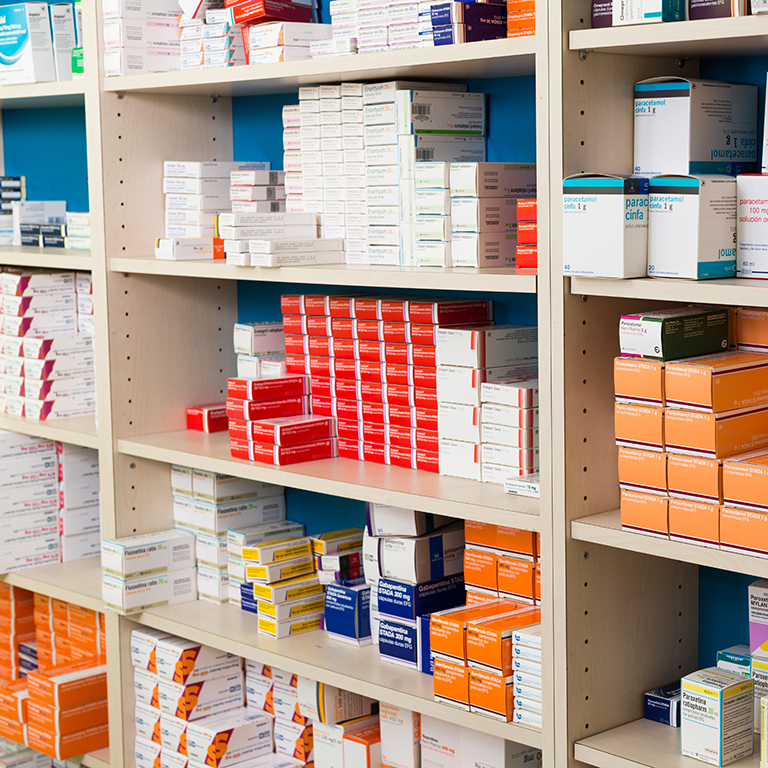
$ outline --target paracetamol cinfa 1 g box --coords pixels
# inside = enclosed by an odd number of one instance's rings
[[[700,176],[662,175],[650,179],[650,206],[648,240],[648,275],[652,277],[667,277],[696,279],[734,277],[736,261],[736,180],[729,176]]]
[[[56,80],[56,74],[49,17],[48,3],[37,3],[29,2],[5,6],[0,9],[0,85],[16,83],[48,82]]]
[[[565,179],[563,183],[563,274],[613,278],[641,277],[646,275],[647,266],[648,214],[648,179],[602,174],[578,174]]]
[[[673,77],[662,77],[641,81],[634,86],[635,121],[634,144],[634,173],[646,176],[668,173],[689,174],[732,174],[757,172],[757,86]]]
[[[753,681],[717,668],[709,668],[692,673],[681,680],[681,754],[718,766],[723,766],[753,754]]]

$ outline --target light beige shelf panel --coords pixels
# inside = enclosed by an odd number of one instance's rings
[[[48,440],[53,440],[95,449],[99,449],[99,441],[94,417],[83,417],[56,419],[41,421],[4,414],[0,414],[0,429],[13,431],[23,434]]]
[[[542,734],[538,730],[501,722],[433,701],[433,677],[412,669],[380,660],[377,646],[352,647],[345,643],[331,639],[324,631],[316,631],[277,640],[257,632],[257,617],[233,605],[220,606],[201,601],[154,609],[127,618],[238,655],[289,670],[300,675],[460,725],[536,747],[542,747]]]
[[[48,248],[21,246],[0,246],[0,264],[13,266],[28,267],[37,267],[69,270],[90,271],[92,267],[91,251],[54,248]]]
[[[434,473],[341,458],[307,462],[283,467],[231,458],[228,433],[208,434],[191,430],[158,434],[118,440],[118,450],[123,454],[156,461],[176,464],[353,499],[380,503],[531,530],[540,530],[539,500],[505,494],[501,486],[441,476]]]
[[[599,768],[689,768],[696,763],[690,758],[680,755],[680,729],[644,719],[640,719],[619,727],[574,743],[574,757],[578,760]],[[751,756],[738,761],[739,768],[757,768],[760,762],[759,755],[759,736],[755,738],[755,753]]]
[[[575,520],[571,524],[571,534],[574,539],[600,544],[606,546],[729,571],[768,578],[768,560],[687,543],[661,539],[621,530],[620,509],[610,511]]]
[[[572,30],[569,34],[569,50],[583,50],[607,53],[680,58],[687,57],[691,58],[764,55],[768,44],[768,16],[759,15],[745,17],[625,26],[597,29]]]
[[[360,55],[353,55],[269,64],[232,67],[214,70],[202,70],[105,78],[102,87],[109,92],[134,92],[231,97],[292,91],[303,85],[341,82],[345,80],[379,80],[413,78],[463,79],[474,78],[493,78],[534,74],[535,38],[531,36],[446,46]]]
[[[571,294],[637,299],[722,304],[756,307],[768,306],[768,281],[764,280],[733,278],[723,279],[694,281],[670,279],[637,278],[623,280],[577,277],[571,277]]]
[[[323,266],[267,268],[229,266],[220,261],[164,261],[149,257],[139,258],[112,258],[110,264],[113,271],[127,273],[271,282],[296,282],[312,284],[366,287],[423,289],[426,285],[435,290],[503,291],[515,293],[537,293],[537,277],[536,270],[447,268],[443,269],[375,266],[333,265]]]
[[[102,575],[100,558],[95,557],[68,563],[57,563],[5,574],[0,577],[6,583],[46,595],[87,608],[102,612],[104,611],[101,594],[101,585]]]
[[[88,768],[110,768],[110,756],[109,747],[83,755],[80,759],[80,763]]]
[[[0,109],[25,108],[42,108],[84,105],[85,79],[77,79],[71,81],[8,85],[0,86]]]

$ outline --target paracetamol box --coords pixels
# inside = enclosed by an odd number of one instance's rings
[[[464,590],[463,573],[423,584],[408,584],[386,579],[379,579],[377,590],[378,610],[381,616],[405,623],[416,623],[419,616],[455,607],[463,602]]]
[[[194,567],[195,563],[195,542],[194,535],[176,530],[168,530],[154,533],[140,535],[114,540],[105,540],[102,544],[102,568],[105,574],[110,574],[122,579],[127,579],[142,575],[172,572]]]
[[[231,713],[231,717],[222,720],[216,719],[212,722],[207,719],[191,722],[187,729],[187,753],[190,760],[220,768],[271,753],[273,733],[272,720],[267,715],[240,710]]]
[[[647,271],[648,214],[648,179],[614,176],[603,174],[577,174],[563,180],[563,274],[615,278],[644,277]],[[600,239],[593,236],[596,230],[601,233]]]
[[[683,174],[700,173],[733,175],[757,171],[757,86],[670,77],[662,77],[641,81],[635,85],[634,97],[635,117],[634,146],[634,172],[646,176],[668,173]],[[718,110],[710,108],[713,103],[719,104]]]
[[[718,766],[726,765],[753,753],[753,682],[715,667],[698,671],[684,677],[681,682],[681,754]]]
[[[178,637],[159,638],[156,647],[156,662],[158,677],[186,684],[213,677],[228,675],[242,666],[240,657]]]
[[[768,224],[768,175],[739,175],[737,179],[737,230],[736,253],[736,273],[737,277],[762,278],[768,277],[768,238],[766,234],[766,224]]]
[[[622,489],[667,495],[668,491],[667,470],[667,454],[659,451],[638,450],[620,446],[618,463],[619,473],[619,484]]]
[[[618,357],[614,361],[614,393],[617,402],[656,406],[664,406],[664,363],[660,361],[650,360],[640,358]]]
[[[244,680],[242,671],[227,676],[208,679],[185,686],[168,680],[160,680],[158,686],[158,700],[161,711],[191,722],[207,716],[244,706]]]
[[[669,539],[669,498],[658,494],[621,490],[621,517],[622,529],[651,536]]]
[[[736,254],[736,180],[729,176],[692,176],[663,175],[650,178],[650,206],[648,237],[648,275],[652,277],[669,277],[697,279],[731,277],[735,276]]]
[[[56,80],[56,73],[48,8],[48,4],[28,2],[3,7],[1,16],[0,33],[0,84],[44,82]]]
[[[124,580],[105,573],[102,579],[102,598],[106,606],[120,613],[126,614],[140,612],[150,608],[193,601],[197,599],[196,568],[188,569]]]

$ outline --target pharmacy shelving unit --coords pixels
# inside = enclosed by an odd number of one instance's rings
[[[730,279],[695,282],[650,279],[614,280],[574,278],[552,281],[554,423],[565,424],[564,434],[554,433],[553,463],[566,469],[553,480],[556,631],[568,627],[562,642],[555,641],[556,688],[568,694],[556,700],[557,757],[604,768],[677,767],[690,760],[680,757],[679,731],[642,720],[642,693],[698,668],[698,565],[751,575],[766,575],[765,560],[622,532],[613,427],[612,360],[618,352],[618,320],[621,313],[691,302],[739,306],[768,306],[768,293],[759,281]],[[561,34],[562,48],[551,48],[552,131],[551,210],[562,212],[561,177],[581,171],[631,173],[633,133],[632,87],[639,79],[665,75],[697,77],[701,59],[764,53],[768,19],[758,17],[589,30],[590,2],[565,0],[550,5],[550,40]],[[552,215],[552,272],[562,274],[562,219],[559,213]],[[741,763],[756,766],[756,756]]]

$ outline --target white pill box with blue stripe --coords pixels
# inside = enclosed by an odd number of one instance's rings
[[[411,583],[421,583],[463,572],[464,528],[462,521],[457,521],[417,537],[393,537],[384,539],[381,544],[380,555],[380,570],[383,577]]]

